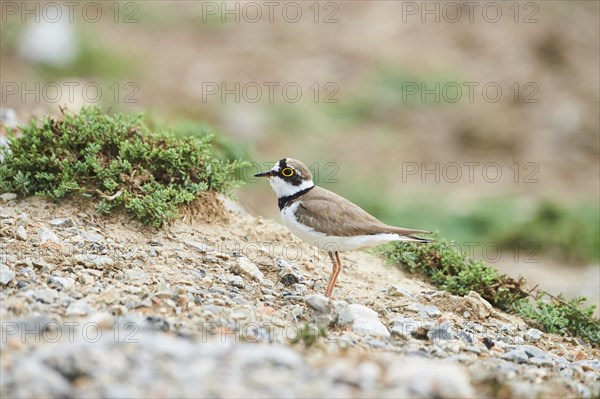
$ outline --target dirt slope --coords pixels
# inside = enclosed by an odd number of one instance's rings
[[[364,252],[343,253],[344,267],[331,303],[322,296],[330,271],[329,258],[297,240],[279,223],[250,215],[228,203],[207,195],[173,224],[158,232],[130,221],[124,214],[100,219],[87,204],[68,202],[56,204],[35,198],[17,199],[0,204],[1,319],[2,323],[0,391],[3,397],[61,396],[199,396],[476,397],[560,397],[589,396],[600,390],[599,352],[576,339],[544,334],[529,327],[521,319],[496,310],[475,293],[463,298],[437,291],[433,286],[384,263],[382,259]],[[317,330],[304,328],[306,322],[318,322],[328,327],[325,335],[312,344],[292,341],[298,333]],[[489,338],[495,345],[489,350],[482,339]]]

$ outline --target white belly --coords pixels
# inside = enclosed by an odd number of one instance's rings
[[[283,209],[281,212],[282,221],[291,232],[309,244],[317,247],[320,249],[328,251],[346,251],[377,246],[389,242],[402,240],[406,238],[395,234],[386,233],[370,235],[364,235],[348,237],[334,236],[328,236],[325,234],[317,231],[313,228],[304,225],[298,222],[294,216],[295,211],[302,201],[298,201],[290,206]]]

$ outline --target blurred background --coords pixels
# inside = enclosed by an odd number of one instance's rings
[[[275,196],[266,183],[250,177],[283,157],[299,158],[311,168],[318,184],[347,197],[389,224],[437,231],[441,237],[456,240],[464,250],[514,276],[522,275],[553,293],[563,292],[569,297],[585,295],[598,304],[600,280],[600,222],[599,3],[587,1],[459,2],[367,1],[227,2],[175,1],[17,2],[1,1],[0,69],[2,118],[5,127],[47,114],[60,114],[60,106],[75,111],[85,105],[97,105],[112,111],[144,112],[152,126],[184,135],[213,132],[230,157],[242,157],[256,162],[243,178],[248,182],[236,193],[242,205],[254,214],[279,219]]]

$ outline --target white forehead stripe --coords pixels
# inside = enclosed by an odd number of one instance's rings
[[[275,166],[271,169],[274,171],[278,171],[277,172],[280,170],[279,166],[279,162],[277,162],[273,165]]]

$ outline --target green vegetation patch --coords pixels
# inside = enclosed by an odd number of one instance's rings
[[[464,295],[473,290],[498,308],[521,315],[533,325],[547,332],[574,335],[584,338],[596,346],[600,346],[600,321],[594,317],[595,306],[584,307],[585,298],[576,298],[567,302],[562,296],[555,297],[537,289],[534,294],[526,289],[526,282],[524,278],[516,280],[499,272],[483,262],[470,259],[461,251],[457,243],[452,241],[441,240],[435,243],[424,245],[401,242],[396,242],[385,247],[384,253],[390,263],[398,265],[409,272],[423,274],[434,284],[444,290],[457,295]]]
[[[305,323],[301,329],[297,331],[296,336],[290,341],[295,344],[298,343],[302,343],[305,347],[309,347],[317,343],[319,339],[327,337],[327,330],[323,326],[319,326],[311,323]]]
[[[595,305],[587,307],[583,305],[586,299],[585,297],[578,297],[567,301],[561,294],[557,297],[551,296],[543,292],[538,292],[535,296],[530,299],[518,301],[512,305],[514,311],[528,319],[533,325],[547,332],[565,335],[570,334],[579,336],[587,340],[596,346],[600,346],[600,321],[594,318]]]
[[[505,275],[500,274],[497,270],[486,265],[481,261],[472,260],[465,256],[455,242],[449,241],[440,241],[427,245],[418,245],[402,242],[391,244],[385,252],[390,262],[401,265],[407,271],[420,273],[426,275],[431,281],[442,289],[457,295],[466,295],[471,291],[476,291],[484,298],[494,305],[505,310],[509,309],[512,303],[529,295],[525,290],[525,283],[523,279],[515,280]]]
[[[106,214],[116,207],[123,206],[130,215],[146,224],[158,227],[178,216],[178,206],[192,202],[201,192],[210,191],[227,193],[239,183],[240,169],[246,165],[244,161],[219,159],[214,153],[211,143],[212,136],[176,138],[168,134],[153,133],[143,124],[143,115],[127,116],[122,114],[108,115],[94,107],[83,109],[76,115],[65,113],[63,121],[47,117],[41,121],[33,121],[21,128],[21,136],[10,137],[9,146],[0,148],[0,191],[10,191],[25,195],[34,194],[56,199],[71,195],[80,195],[97,198],[97,211]]]

